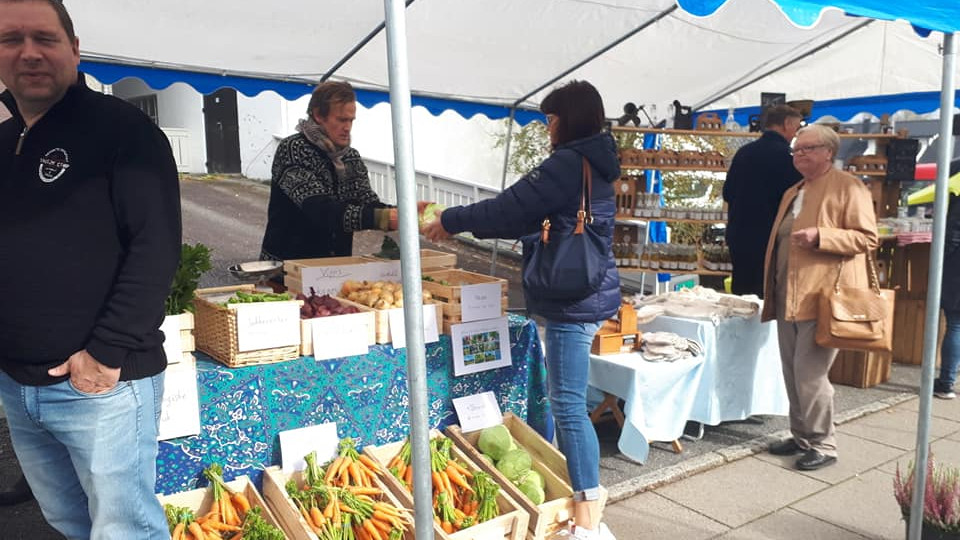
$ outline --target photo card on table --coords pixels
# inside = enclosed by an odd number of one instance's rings
[[[509,366],[512,364],[507,316],[460,324],[452,325],[451,330],[451,339],[453,352],[454,370],[454,375],[459,376]]]

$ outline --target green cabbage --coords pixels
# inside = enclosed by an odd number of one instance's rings
[[[545,494],[542,483],[544,479],[536,472],[530,469],[516,484],[520,491],[530,499],[534,504],[538,505],[543,503],[545,499]]]
[[[482,453],[486,454],[495,461],[499,461],[510,449],[513,442],[512,438],[508,430],[503,424],[498,425],[483,429],[480,434],[477,446]]]
[[[532,458],[524,449],[517,449],[508,451],[496,464],[496,468],[512,481],[520,478],[530,470],[532,466]]]

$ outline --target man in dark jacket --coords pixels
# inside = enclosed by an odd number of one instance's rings
[[[941,346],[941,361],[939,377],[934,381],[934,396],[943,399],[954,399],[956,395],[954,388],[958,367],[960,367],[960,196],[950,193],[946,222],[942,279],[941,304],[946,321],[946,328]],[[960,160],[953,160],[950,166],[949,174],[951,178],[960,173]]]
[[[767,243],[782,195],[790,187],[802,178],[794,168],[789,145],[802,123],[802,114],[785,104],[768,109],[765,114],[765,131],[759,139],[740,148],[732,160],[723,189],[723,197],[728,205],[728,218],[726,237],[733,265],[733,277],[732,292],[736,294],[754,294],[763,297],[763,267]]]
[[[159,329],[164,317],[164,305],[179,258],[181,234],[178,178],[170,146],[162,132],[140,111],[121,100],[90,91],[78,77],[79,46],[70,17],[59,0],[0,0],[0,79],[8,89],[0,98],[13,116],[0,125],[0,299],[0,392],[15,451],[47,522],[67,538],[170,538],[165,517],[155,493],[158,424],[166,363]]]

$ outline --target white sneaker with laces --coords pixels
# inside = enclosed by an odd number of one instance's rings
[[[933,395],[938,398],[946,400],[951,400],[956,398],[956,393],[953,391],[934,391]]]

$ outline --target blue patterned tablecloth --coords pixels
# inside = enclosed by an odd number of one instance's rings
[[[279,431],[336,421],[339,437],[353,437],[360,446],[400,441],[409,432],[406,349],[395,350],[389,345],[375,345],[367,355],[320,361],[305,356],[292,361],[231,369],[198,352],[197,369],[202,434],[160,442],[160,451],[157,462],[157,492],[165,494],[196,488],[203,468],[214,462],[222,464],[227,479],[248,474],[259,486],[263,467],[280,463]],[[454,378],[450,336],[444,336],[426,348],[430,425],[441,429],[457,421],[451,398],[493,390],[503,411],[513,412],[551,441],[552,421],[546,397],[546,377],[540,340],[534,321],[511,314],[508,318],[513,366]]]

